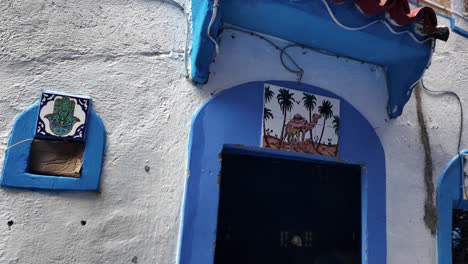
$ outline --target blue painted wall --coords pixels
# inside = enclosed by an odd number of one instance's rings
[[[104,125],[102,121],[94,111],[93,109],[89,109],[87,124],[85,147],[81,174],[80,178],[40,175],[32,174],[27,172],[30,151],[32,140],[9,148],[6,153],[2,175],[0,182],[1,186],[6,187],[26,188],[33,189],[66,190],[99,191],[100,183],[101,169],[104,157],[106,135]],[[34,138],[39,107],[38,102],[20,115],[15,122],[10,137],[8,145],[9,147],[16,143],[26,139]]]
[[[207,101],[196,114],[193,119],[189,148],[188,175],[185,193],[179,259],[179,264],[200,264],[213,263],[214,249],[216,233],[219,187],[217,183],[217,179],[221,166],[219,156],[225,144],[241,144],[247,146],[260,146],[261,142],[263,103],[263,82],[251,82],[226,90]],[[319,88],[291,82],[273,81],[268,83],[341,99],[340,155],[338,159],[297,153],[263,149],[254,150],[258,155],[262,155],[311,160],[320,160],[358,164],[363,166],[362,183],[362,214],[363,224],[362,245],[363,263],[380,264],[386,264],[386,205],[385,174],[385,157],[383,148],[374,130],[365,118],[352,106],[341,98],[332,93]]]

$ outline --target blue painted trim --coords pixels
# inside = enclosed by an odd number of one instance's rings
[[[88,114],[87,127],[87,135],[85,142],[85,147],[81,174],[80,178],[53,176],[39,175],[28,173],[27,170],[31,145],[31,141],[26,142],[12,147],[6,151],[4,164],[0,185],[4,187],[26,188],[31,189],[64,190],[99,191],[101,171],[104,157],[106,136],[104,124],[91,107]],[[36,103],[21,114],[16,120],[11,133],[8,146],[12,145],[23,140],[35,137],[36,122],[39,109],[39,103]]]
[[[456,27],[456,23],[455,19],[439,12],[436,12],[436,16],[437,15],[446,19],[450,21],[450,29],[454,32],[466,38],[468,38],[468,32],[457,26]],[[413,1],[411,1],[411,4],[418,7],[419,7],[423,6]]]
[[[223,147],[223,152],[242,155],[249,155],[261,157],[268,157],[273,158],[293,160],[300,161],[311,161],[330,164],[337,164],[337,158],[311,154],[302,153],[285,151],[254,146],[245,145],[225,144]],[[363,164],[358,164],[352,163],[345,161],[339,161],[340,164],[359,165],[363,166]]]
[[[193,82],[202,84],[207,82],[209,77],[209,66],[214,56],[215,45],[209,38],[207,33],[209,24],[213,13],[213,0],[192,0],[192,40],[191,71],[191,78]],[[210,31],[210,35],[216,38],[221,22],[221,16],[218,15]]]
[[[463,170],[464,162],[463,155],[468,154],[468,150],[464,150],[450,161],[439,178],[437,189],[437,206],[439,218],[437,233],[438,259],[438,264],[452,264],[452,213],[453,209],[461,209],[468,210],[468,202],[463,199],[464,171]]]
[[[264,82],[253,82],[240,85],[222,92],[211,98],[198,110],[193,118],[190,136],[188,162],[188,175],[185,188],[178,259],[178,264],[198,264],[213,263],[216,234],[219,189],[217,178],[221,168],[219,154],[225,149],[257,155],[322,162],[357,164],[363,166],[362,175],[362,257],[363,263],[386,264],[386,221],[385,154],[379,139],[371,125],[354,107],[343,99],[332,93],[316,87],[292,82],[276,81],[267,81],[269,83],[340,99],[341,118],[339,158],[333,158],[267,149],[257,148],[261,143]]]
[[[466,31],[456,26],[455,18],[454,20],[453,18],[450,20],[451,26],[452,31],[466,38],[468,38],[468,31]]]
[[[217,20],[211,31],[212,35],[216,34],[220,25],[220,21],[250,30],[270,35],[309,47],[326,51],[337,56],[341,56],[367,62],[384,67],[387,75],[389,92],[388,115],[392,118],[400,116],[404,107],[411,95],[414,84],[418,82],[429,63],[432,54],[431,41],[424,44],[414,41],[405,31],[410,32],[419,42],[428,39],[415,33],[414,25],[404,26],[394,26],[387,22],[391,28],[400,34],[394,34],[382,23],[376,23],[362,30],[351,31],[338,26],[331,18],[322,1],[308,1],[258,0],[247,3],[236,0],[225,0],[220,3]],[[214,46],[207,34],[207,29],[212,13],[213,0],[194,0],[192,3],[193,31],[192,62],[192,80],[197,83],[207,83],[209,76],[209,67],[212,61],[214,52]],[[351,27],[359,27],[369,24],[378,20],[387,21],[384,14],[371,17],[363,15],[355,6],[351,0],[340,4],[330,3],[333,13],[340,22]]]

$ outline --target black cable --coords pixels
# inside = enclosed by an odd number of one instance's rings
[[[441,96],[448,95],[456,98],[458,102],[460,110],[460,124],[458,138],[457,152],[460,153],[461,149],[461,144],[462,136],[464,128],[464,118],[462,101],[457,93],[450,91],[437,91],[429,89],[424,85],[424,82],[422,78],[421,80],[421,85],[426,92],[437,95]]]
[[[280,56],[280,60],[284,68],[290,72],[298,75],[298,81],[300,82],[302,79],[304,72],[304,71],[292,58],[286,51],[289,48],[294,47],[298,47],[298,45],[294,44],[290,44],[281,49]],[[284,60],[284,55],[286,54],[291,61],[298,69],[299,70],[295,70],[288,67]]]
[[[226,29],[236,31],[253,36],[257,37],[263,40],[280,51],[280,59],[281,63],[286,70],[290,72],[298,75],[298,81],[301,81],[304,73],[304,71],[286,50],[290,48],[296,47],[309,50],[315,52],[319,53],[324,55],[331,56],[338,58],[342,58],[362,63],[369,64],[371,63],[359,59],[348,56],[338,55],[328,51],[317,48],[310,47],[302,45],[295,43],[290,44],[282,48],[269,39],[258,33],[240,28],[231,26],[222,26],[221,29],[222,30]],[[297,70],[291,68],[285,63],[284,56],[285,56],[293,63]],[[382,65],[372,64],[378,66],[382,67]]]
[[[262,35],[258,33],[240,28],[229,26],[224,26],[220,29],[222,30],[226,29],[240,32],[250,35],[255,36],[265,41],[278,50],[281,50],[281,48],[272,41]]]
[[[229,26],[224,26],[220,29],[224,30],[224,29],[236,31],[253,36],[257,37],[262,40],[268,43],[276,49],[280,51],[280,60],[284,68],[290,72],[298,75],[298,81],[301,81],[304,71],[296,62],[291,56],[290,54],[286,52],[286,48],[287,49],[297,45],[296,44],[292,44],[282,48],[269,39],[258,33],[251,31],[245,30],[240,28]],[[296,70],[292,69],[285,63],[284,58],[285,54],[288,58],[299,70]]]
[[[461,152],[461,143],[464,127],[464,118],[463,105],[461,100],[458,94],[454,92],[450,91],[435,91],[428,88],[424,85],[424,82],[422,78],[421,81],[421,85],[425,91],[432,94],[441,96],[448,95],[456,98],[458,102],[460,110],[460,122],[458,138],[457,153],[458,159],[459,157],[460,167],[460,175],[462,175],[462,193],[463,193],[465,197],[468,197],[468,191],[465,185],[465,177],[466,177],[464,173],[463,164],[464,163],[463,156]],[[461,197],[460,201],[461,200],[466,199],[463,197]]]

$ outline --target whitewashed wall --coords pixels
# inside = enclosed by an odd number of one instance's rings
[[[104,120],[108,135],[108,147],[103,172],[101,194],[0,189],[0,263],[68,264],[107,263],[175,263],[191,114],[211,95],[240,83],[258,80],[296,80],[294,76],[280,65],[278,51],[257,38],[227,31],[221,37],[221,53],[212,66],[210,84],[197,88],[184,79],[183,52],[185,36],[185,19],[179,10],[158,0],[134,0],[72,1],[58,0],[16,1],[0,1],[0,151],[0,162],[15,117],[37,99],[43,88],[88,95],[94,99],[94,107]],[[309,52],[304,55],[298,50],[291,49],[291,53],[305,70],[304,82],[331,90],[351,102],[374,126],[385,148],[387,164],[388,264],[436,263],[435,240],[423,224],[424,189],[423,174],[423,150],[420,143],[414,99],[408,103],[402,117],[388,121],[386,114],[387,93],[382,71],[376,67]],[[468,95],[462,91],[468,87],[468,40],[453,34],[448,43],[438,42],[432,65],[425,78],[427,87],[457,91],[468,106]],[[429,129],[435,166],[435,180],[445,164],[456,152],[456,135],[458,127],[456,100],[449,98],[441,99],[423,95],[423,103]],[[10,220],[15,223],[10,227],[6,224]],[[144,170],[145,166],[151,167],[149,173]],[[82,220],[88,221],[85,226],[81,225]]]

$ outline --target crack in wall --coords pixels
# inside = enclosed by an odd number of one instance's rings
[[[114,60],[119,58],[130,57],[139,57],[170,58],[174,55],[180,55],[184,54],[184,50],[163,50],[161,51],[157,50],[155,51],[141,51],[122,53],[101,53],[89,54],[85,52],[76,51],[70,52],[63,52],[53,51],[49,53],[34,57],[15,58],[10,64],[21,64],[38,63],[36,62],[47,64],[58,62],[81,60],[83,59],[92,60],[100,59],[109,60]]]
[[[416,104],[417,118],[420,129],[420,138],[423,145],[424,151],[424,179],[426,195],[424,205],[424,222],[426,226],[430,231],[433,237],[436,233],[438,221],[438,216],[437,209],[434,203],[434,196],[433,169],[433,164],[432,155],[430,147],[430,142],[427,128],[426,123],[424,119],[424,114],[422,109],[421,92],[422,88],[419,83],[415,92]]]

